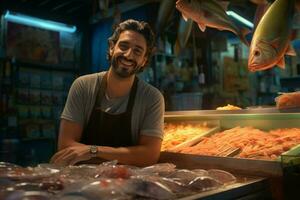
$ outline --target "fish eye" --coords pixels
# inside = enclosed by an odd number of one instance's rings
[[[260,56],[260,52],[256,50],[255,52],[254,50],[254,56]]]

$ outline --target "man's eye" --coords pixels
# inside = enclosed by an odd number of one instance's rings
[[[127,49],[127,45],[123,44],[120,44],[119,46],[121,50],[126,50]]]
[[[138,49],[135,49],[134,51],[136,55],[141,55],[142,53],[142,51]]]

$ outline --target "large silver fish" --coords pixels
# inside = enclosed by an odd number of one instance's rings
[[[178,0],[176,3],[176,8],[181,12],[184,19],[188,19],[190,18],[197,23],[200,30],[204,32],[207,27],[215,28],[219,30],[225,30],[230,31],[237,35],[241,40],[244,43],[248,46],[248,42],[244,36],[251,31],[245,28],[239,29],[229,18],[224,9],[217,1],[213,0]]]
[[[292,22],[295,0],[276,0],[269,8],[261,19],[255,31],[251,42],[248,63],[248,69],[253,72],[267,69],[271,68],[276,65],[282,68],[285,68],[285,64],[284,55],[296,55],[294,50],[290,44],[292,26]]]

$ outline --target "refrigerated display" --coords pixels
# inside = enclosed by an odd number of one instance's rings
[[[300,112],[297,110],[279,110],[275,108],[252,108],[254,109],[232,110],[209,110],[187,111],[166,112],[165,117],[165,123],[171,124],[175,124],[187,122],[191,122],[194,124],[212,123],[217,124],[216,129],[208,134],[199,137],[198,142],[184,148],[192,150],[202,143],[206,143],[211,138],[221,139],[215,146],[211,146],[209,150],[215,152],[216,148],[220,148],[224,152],[218,153],[210,153],[204,152],[203,148],[197,152],[177,150],[165,151],[161,152],[160,162],[172,162],[179,168],[195,169],[200,167],[205,169],[208,168],[216,168],[226,170],[234,174],[238,174],[246,176],[254,176],[266,179],[265,188],[269,188],[272,195],[272,199],[282,199],[292,193],[296,194],[296,191],[291,191],[289,187],[289,193],[284,193],[283,181],[286,175],[283,167],[287,161],[282,157],[292,156],[299,159],[300,155],[300,141],[296,141],[300,134],[298,131],[300,127]],[[263,157],[247,157],[239,156],[242,149],[230,155],[230,146],[234,140],[230,134],[229,137],[219,138],[223,135],[233,132],[239,133],[241,130],[246,132],[248,135],[260,133],[262,136],[272,137],[271,135],[280,133],[282,138],[277,139],[272,148],[279,149],[280,145],[287,143],[286,138],[294,143],[287,148],[282,148],[280,153],[272,156],[272,159],[267,159]],[[261,143],[259,134],[251,140],[258,139]],[[293,167],[297,169],[299,164],[296,163]],[[266,148],[263,143],[260,148]],[[252,141],[245,146],[250,146]],[[233,153],[235,149],[231,149]],[[236,140],[237,144],[239,140]]]

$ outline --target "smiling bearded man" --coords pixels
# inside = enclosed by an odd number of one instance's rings
[[[51,159],[52,163],[68,165],[85,162],[99,163],[105,160],[118,160],[119,163],[130,165],[143,166],[151,165],[157,162],[160,154],[160,149],[163,136],[164,108],[164,100],[162,95],[159,90],[142,80],[139,80],[136,74],[143,71],[151,57],[154,46],[155,37],[148,23],[129,19],[119,24],[116,28],[112,36],[108,39],[109,47],[107,57],[110,62],[110,67],[108,71],[81,76],[75,80],[70,89],[65,107],[61,116],[58,145],[58,151]]]

